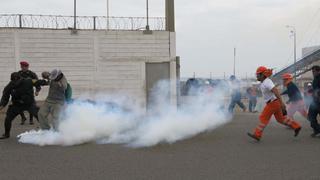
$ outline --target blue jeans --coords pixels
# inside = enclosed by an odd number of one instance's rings
[[[241,102],[241,99],[231,99],[231,102],[228,109],[230,113],[233,112],[233,108],[234,109],[236,104],[241,108],[244,110],[246,109],[245,105]]]
[[[249,112],[251,112],[255,111],[256,106],[257,102],[257,98],[250,98],[249,101]]]

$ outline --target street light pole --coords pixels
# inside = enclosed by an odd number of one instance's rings
[[[149,4],[148,0],[146,0],[146,17],[147,15],[146,19],[147,17],[147,21],[146,30],[149,31],[150,30],[149,23]]]
[[[294,77],[294,81],[296,82],[297,69],[296,64],[297,59],[296,54],[297,53],[296,50],[297,50],[296,43],[296,32],[295,28],[293,32],[294,38],[294,65],[295,63],[294,68],[294,72],[295,70]]]
[[[296,43],[296,30],[294,26],[290,26],[288,25],[285,27],[290,28],[291,28],[291,29],[290,33],[292,34],[294,39],[293,38],[294,42],[293,44],[294,48],[293,46],[294,50],[294,80],[296,83],[296,77],[297,73],[296,70],[297,72],[296,63],[297,59],[296,54],[297,53],[296,50],[297,50]]]
[[[109,30],[109,14],[110,16],[109,11],[109,0],[107,0],[107,30]]]

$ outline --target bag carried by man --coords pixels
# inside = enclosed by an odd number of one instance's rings
[[[73,102],[72,101],[72,88],[70,84],[68,83],[67,82],[67,87],[65,91],[65,98],[67,103]]]

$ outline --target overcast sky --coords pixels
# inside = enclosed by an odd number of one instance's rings
[[[228,77],[233,71],[233,48],[237,47],[237,52],[236,75],[242,77],[253,76],[257,66],[261,65],[265,65],[279,70],[293,61],[293,40],[286,25],[291,25],[295,26],[297,31],[298,57],[300,57],[302,47],[320,44],[320,0],[175,0],[176,18],[177,44],[177,55],[181,56],[181,72],[183,77],[192,76],[195,71],[196,76],[209,77],[211,72],[214,77],[223,77],[224,73]],[[1,0],[0,12],[4,14],[9,13],[38,14],[69,15],[73,15],[73,0]],[[145,16],[145,0],[110,0],[110,14],[113,16]],[[106,15],[106,0],[77,0],[78,15],[94,15],[101,16]],[[150,16],[164,16],[164,4],[165,0],[149,0],[150,8]]]

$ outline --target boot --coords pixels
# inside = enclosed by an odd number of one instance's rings
[[[11,136],[8,134],[3,134],[0,138],[1,139],[7,139]]]
[[[320,132],[315,132],[311,134],[311,137],[315,138],[316,137],[320,137]]]
[[[301,131],[301,127],[300,127],[294,130],[294,137],[297,137],[300,131]]]
[[[249,133],[247,133],[248,136],[256,140],[256,141],[260,141],[260,137],[257,137],[256,135]]]
[[[33,117],[30,113],[29,124],[31,125],[35,124],[33,122]]]

